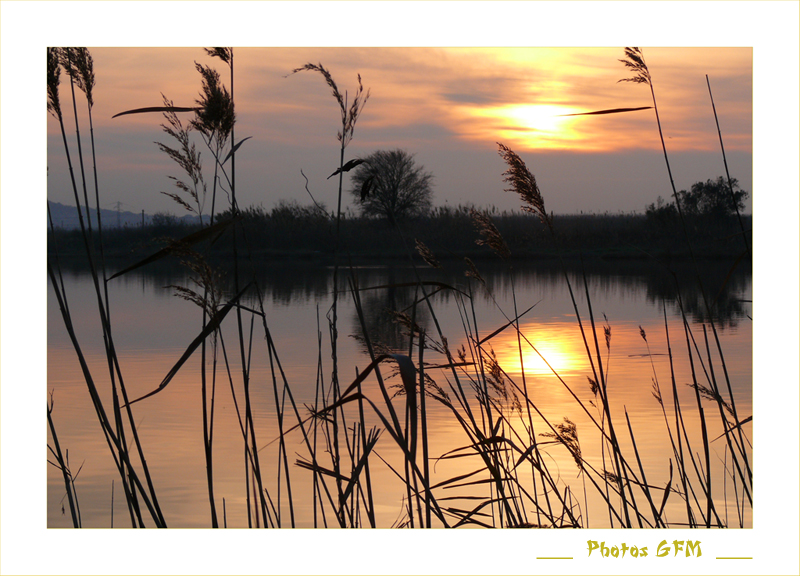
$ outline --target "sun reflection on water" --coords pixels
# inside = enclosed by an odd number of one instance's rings
[[[522,360],[520,363],[520,346],[516,333],[512,332],[502,335],[493,345],[501,366],[510,374],[521,374],[523,367],[526,374],[539,375],[548,375],[554,372],[561,376],[583,370],[586,366],[586,353],[575,323],[565,322],[552,322],[544,324],[534,323],[522,324],[521,331]]]

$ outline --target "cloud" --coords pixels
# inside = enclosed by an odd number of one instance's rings
[[[243,201],[261,202],[266,188],[271,198],[305,199],[300,172],[302,168],[317,188],[338,159],[337,133],[341,127],[340,110],[323,78],[315,72],[290,73],[308,62],[324,64],[344,94],[353,95],[359,74],[371,95],[358,122],[347,156],[364,155],[381,148],[401,148],[437,160],[428,167],[436,173],[440,197],[455,199],[460,190],[468,199],[481,196],[477,187],[494,185],[495,142],[502,141],[520,153],[605,154],[644,151],[659,152],[661,147],[653,110],[606,116],[564,118],[563,114],[619,107],[652,105],[648,87],[617,82],[627,74],[619,60],[623,48],[243,48],[235,50],[237,139],[252,135],[237,157],[239,196]],[[161,103],[161,92],[180,105],[193,105],[201,87],[194,61],[220,68],[224,83],[230,83],[226,65],[197,48],[93,49],[97,74],[95,134],[104,147],[101,174],[109,194],[160,210],[173,208],[157,193],[177,168],[157,150],[154,141],[164,141],[160,113],[110,119],[122,110]],[[704,75],[710,76],[727,150],[751,152],[752,84],[752,51],[748,49],[645,49],[652,72],[667,145],[671,155],[689,151],[718,152],[719,144]],[[54,139],[50,177],[53,194],[69,189]],[[459,183],[466,165],[485,167],[492,175]],[[55,121],[48,124],[50,136],[59,134]],[[209,167],[210,155],[204,149],[203,158]]]

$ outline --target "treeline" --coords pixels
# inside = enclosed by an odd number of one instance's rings
[[[553,233],[535,216],[523,213],[499,212],[493,209],[481,212],[489,216],[507,245],[512,259],[571,257],[632,258],[685,258],[690,256],[686,238],[688,232],[696,257],[711,258],[737,256],[745,251],[742,225],[749,244],[751,217],[744,215],[742,224],[734,217],[712,217],[696,214],[685,217],[686,233],[681,220],[663,217],[663,213],[553,215]],[[473,206],[436,207],[426,215],[391,224],[382,219],[348,215],[341,219],[341,241],[343,253],[359,259],[405,259],[410,251],[416,255],[416,241],[423,242],[438,259],[496,257],[487,246],[476,243],[481,237],[475,220]],[[271,210],[260,207],[251,207],[241,211],[240,245],[248,247],[252,255],[264,259],[332,259],[336,244],[335,219],[323,207],[281,203]],[[146,226],[103,230],[103,247],[107,257],[143,257],[199,230],[201,226],[182,223],[177,217],[162,216]],[[48,249],[66,256],[83,253],[83,242],[79,231],[59,231],[48,234]],[[230,251],[231,227],[214,237],[209,254],[222,257]],[[215,223],[231,219],[230,211],[215,217]]]

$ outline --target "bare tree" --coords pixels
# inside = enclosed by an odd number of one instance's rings
[[[403,150],[398,149],[389,151],[380,150],[363,159],[356,167],[351,180],[353,187],[351,191],[361,209],[362,215],[384,217],[393,222],[426,213],[431,207],[433,174],[424,171],[424,167],[416,165],[412,155]]]

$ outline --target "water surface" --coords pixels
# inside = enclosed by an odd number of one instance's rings
[[[562,267],[547,263],[531,266],[478,263],[481,280],[465,276],[466,265],[450,262],[445,270],[419,270],[423,280],[436,280],[458,290],[443,289],[432,296],[433,314],[424,306],[413,307],[417,289],[396,285],[416,280],[416,272],[408,267],[359,266],[353,269],[359,288],[382,287],[360,292],[369,338],[387,351],[409,354],[407,333],[391,311],[404,311],[441,344],[434,316],[452,351],[470,349],[471,341],[485,339],[517,314],[531,308],[521,319],[522,347],[512,327],[495,335],[484,343],[519,389],[525,389],[542,414],[532,419],[538,434],[566,418],[575,423],[586,461],[602,468],[600,436],[572,393],[587,405],[595,399],[588,379],[593,375]],[[629,262],[592,265],[575,266],[567,272],[591,350],[599,349],[607,379],[612,416],[622,427],[622,450],[632,449],[625,418],[626,412],[651,486],[666,486],[672,453],[661,407],[652,394],[657,381],[672,419],[672,386],[667,339],[675,357],[675,379],[690,439],[699,442],[700,432],[684,328],[677,299],[686,311],[697,374],[721,363],[692,267],[680,267],[678,287],[669,271],[657,265]],[[328,384],[333,370],[328,322],[333,292],[333,270],[318,265],[268,265],[256,275],[264,297],[266,323],[278,353],[271,366],[261,317],[245,314],[245,337],[254,323],[250,361],[252,402],[264,482],[283,526],[335,525],[334,519],[314,512],[312,473],[293,464],[308,455],[299,433],[287,435],[293,508],[289,509],[285,473],[279,464],[273,368],[278,360],[304,418],[318,399],[320,383]],[[174,284],[198,290],[187,272],[163,267],[127,275],[108,283],[113,333],[129,397],[138,397],[155,389],[201,329],[202,316],[196,304],[175,296]],[[210,519],[203,448],[199,353],[195,353],[165,390],[132,406],[160,503],[169,527],[209,527]],[[54,400],[53,416],[62,449],[68,449],[72,472],[80,468],[76,483],[83,527],[110,527],[114,489],[113,527],[129,527],[131,522],[121,496],[120,481],[93,409],[82,374],[50,287],[48,302],[48,389]],[[217,511],[230,528],[256,522],[247,515],[243,441],[233,396],[241,405],[243,395],[237,331],[233,313],[224,323],[221,341],[231,365],[231,377],[218,365],[215,397],[214,476]],[[752,414],[752,367],[751,276],[739,269],[720,290],[728,271],[722,263],[703,266],[707,298],[714,301],[714,319],[740,420]],[[88,273],[65,272],[66,289],[78,339],[106,404],[110,406],[110,385],[93,287]],[[339,378],[344,387],[370,363],[349,286],[350,270],[341,271],[337,345]],[[383,460],[370,461],[378,526],[390,527],[402,519],[405,489],[389,466],[398,464],[400,452],[385,432],[374,450]],[[432,459],[470,442],[448,408],[428,400],[427,423]],[[48,466],[48,527],[71,527],[61,473]],[[583,497],[582,481],[567,449],[552,443],[542,447],[559,480]],[[432,460],[434,481],[475,470],[475,458]],[[609,526],[607,508],[590,493],[579,505],[582,520],[593,527]],[[454,381],[449,371],[430,367],[447,363],[444,355],[425,349],[426,372],[446,391]],[[730,526],[738,526],[733,487],[725,485],[714,495],[718,510]],[[704,401],[712,439],[722,433],[715,405]],[[375,377],[364,381],[364,394],[379,405],[382,401]],[[729,458],[724,440],[714,442],[713,467]],[[677,523],[685,513],[677,497],[668,504],[667,513]],[[388,385],[400,386],[394,364],[381,365]],[[463,488],[437,491],[438,498],[484,491]],[[513,414],[513,393],[496,400]],[[289,402],[277,371],[278,403]],[[471,398],[470,369],[465,367],[462,383]],[[597,330],[597,345],[591,333],[589,303]],[[405,398],[398,395],[392,402],[402,414]],[[515,417],[522,427],[528,420],[525,409]],[[245,298],[245,306],[259,308],[252,294]],[[369,412],[367,421],[382,428],[379,419]],[[535,510],[527,510],[529,521],[536,522]],[[710,342],[707,353],[703,326]],[[603,327],[611,331],[607,344]],[[750,526],[749,508],[743,520]]]

